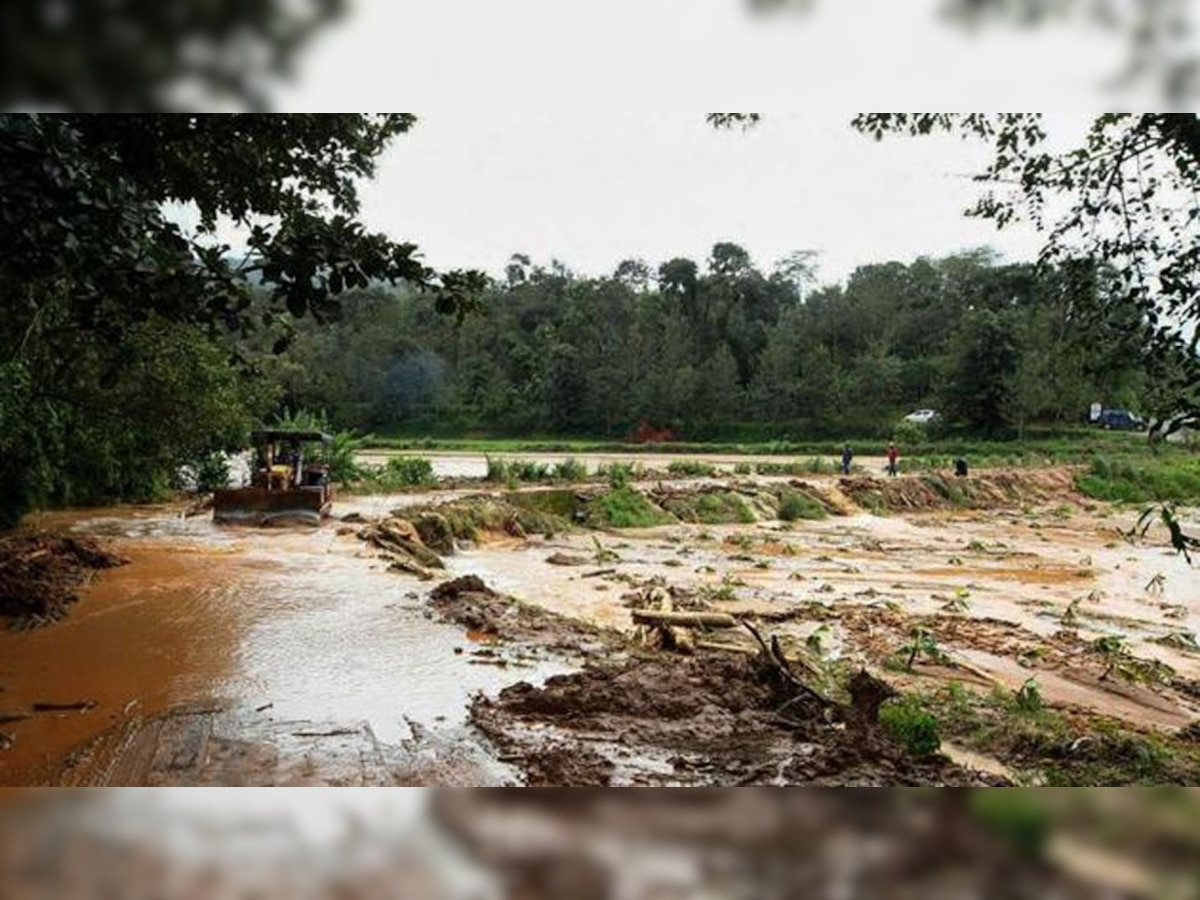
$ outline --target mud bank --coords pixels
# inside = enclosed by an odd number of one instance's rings
[[[472,708],[472,721],[502,749],[504,759],[521,767],[530,786],[685,785],[976,785],[1003,782],[960,768],[944,757],[913,758],[885,734],[873,715],[855,707],[819,703],[780,683],[761,659],[711,652],[689,657],[636,655],[621,665],[590,667],[581,673],[551,678],[541,689],[524,683],[503,690],[497,699],[477,698]]]
[[[79,590],[98,571],[122,565],[128,561],[93,540],[48,532],[17,533],[0,540],[0,620],[7,618],[12,628],[21,629],[40,627],[61,619],[67,614],[70,605],[78,600]]]

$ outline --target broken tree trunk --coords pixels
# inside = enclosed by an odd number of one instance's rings
[[[662,625],[696,628],[735,628],[738,622],[729,614],[705,612],[670,612],[647,610],[636,610],[631,613],[635,624]]]

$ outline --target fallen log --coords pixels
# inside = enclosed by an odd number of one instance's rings
[[[635,624],[654,625],[664,625],[697,628],[736,628],[737,622],[733,616],[722,613],[700,612],[669,612],[646,610],[636,610],[631,613]]]

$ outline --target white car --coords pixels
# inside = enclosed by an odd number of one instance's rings
[[[904,421],[922,425],[929,424],[941,417],[936,411],[928,409],[920,409],[909,414],[904,417]]]

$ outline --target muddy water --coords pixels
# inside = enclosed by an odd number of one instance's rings
[[[423,602],[424,586],[389,573],[352,537],[337,537],[333,525],[317,530],[283,532],[220,529],[204,518],[185,520],[171,512],[144,510],[58,521],[82,533],[109,536],[131,564],[99,575],[65,622],[36,632],[0,632],[0,710],[28,710],[34,703],[93,701],[97,706],[84,712],[44,713],[3,727],[16,741],[0,758],[0,784],[53,777],[49,772],[64,754],[127,717],[151,717],[167,710],[221,708],[235,731],[277,722],[359,727],[385,745],[414,739],[414,730],[450,732],[464,740],[465,706],[473,691],[492,692],[520,678],[534,681],[568,667],[558,662],[509,671],[473,664],[471,640],[457,628],[429,620]]]

